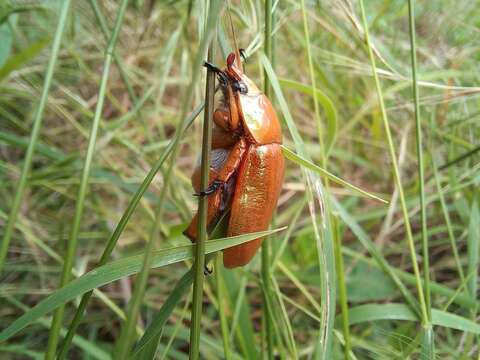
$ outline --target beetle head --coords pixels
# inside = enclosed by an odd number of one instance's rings
[[[242,71],[235,63],[241,59],[236,59],[235,53],[230,53],[228,56],[226,61],[227,65],[225,72],[231,81],[233,90],[244,94],[248,93],[248,88],[244,81],[245,76]]]

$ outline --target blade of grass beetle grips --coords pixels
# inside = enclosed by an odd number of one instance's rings
[[[149,186],[165,161],[172,151],[175,140],[171,140],[169,144],[162,154],[162,156],[156,161],[131,199],[130,202],[122,216],[114,231],[110,237],[98,263],[97,267],[104,265],[108,260],[116,244],[132,215]],[[69,327],[67,335],[64,340],[59,355],[60,360],[65,356],[73,336],[82,318],[93,291],[89,291],[83,295],[72,321]],[[184,125],[178,136],[182,137],[183,133],[189,128],[196,118],[204,108],[204,104],[200,104],[184,122]]]
[[[200,336],[204,291],[205,263],[205,245],[208,236],[207,231],[207,220],[209,204],[209,198],[206,196],[200,196],[198,200],[198,213],[197,232],[195,254],[193,267],[194,277],[192,300],[189,359],[198,359],[200,350]],[[205,93],[205,107],[203,123],[202,145],[200,166],[201,170],[200,179],[200,189],[206,189],[209,185],[210,179],[210,157],[212,145],[212,128],[214,108],[215,82],[216,74],[208,67],[206,76]],[[208,48],[207,61],[210,63],[214,62],[216,49],[216,30],[214,30],[213,35],[209,43]]]
[[[157,203],[154,222],[152,225],[149,238],[145,248],[142,267],[142,270],[137,278],[132,297],[128,305],[127,317],[121,329],[119,337],[115,345],[114,355],[120,360],[128,356],[130,345],[133,340],[135,326],[147,281],[152,259],[152,254],[157,238],[160,234],[159,227],[163,217],[164,207],[163,203],[166,197],[180,143],[180,139],[178,136],[175,140],[172,151],[172,159],[164,177],[164,183]],[[184,119],[192,102],[196,84],[199,79],[205,52],[213,36],[223,3],[218,0],[213,0],[209,5],[209,11],[207,19],[206,28],[194,59],[192,68],[193,72],[191,82],[186,92],[183,103],[180,119]],[[178,129],[183,127],[180,122]]]
[[[264,327],[265,331],[267,358],[269,360],[274,358],[274,329],[273,308],[272,303],[273,303],[271,266],[270,245],[270,241],[263,241],[261,247],[261,268],[263,301],[262,306],[264,312],[263,317],[265,323]],[[265,26],[264,35],[264,55],[271,61],[273,57],[272,36],[272,22],[273,18],[272,11],[272,0],[265,0],[264,5]],[[268,76],[264,75],[264,93],[266,97],[271,98],[271,87],[269,83]],[[238,48],[234,37],[236,50],[238,53]],[[232,34],[233,32],[233,23],[232,26]]]
[[[2,271],[7,254],[10,242],[13,235],[14,227],[26,187],[28,178],[32,164],[37,142],[39,137],[43,119],[44,110],[48,100],[48,96],[53,78],[55,68],[58,56],[64,30],[66,26],[71,0],[65,0],[62,5],[60,12],[59,20],[53,41],[52,50],[47,69],[40,99],[34,118],[32,131],[20,178],[16,189],[13,202],[7,222],[4,231],[0,248],[0,274]]]
[[[50,312],[62,304],[71,300],[91,290],[105,285],[122,278],[136,274],[140,271],[142,263],[142,255],[139,254],[110,262],[100,267],[94,269],[72,281],[62,288],[58,289],[14,321],[7,327],[0,332],[0,342],[4,342],[42,316]],[[158,250],[153,251],[152,269],[165,266],[193,258],[193,249],[195,244],[185,245]],[[248,242],[259,237],[263,237],[287,229],[284,227],[277,229],[208,241],[206,245],[206,254],[222,250],[225,248]]]

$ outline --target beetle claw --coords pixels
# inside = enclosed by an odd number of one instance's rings
[[[217,74],[219,81],[224,85],[228,83],[228,79],[224,72],[219,68],[213,64],[209,62],[205,61],[203,66]]]
[[[218,73],[222,72],[222,70],[213,64],[209,62],[205,61],[204,63],[204,67],[205,67],[210,70],[216,73]]]
[[[213,267],[212,267],[207,264],[204,267],[204,275],[207,276],[212,274],[213,272]]]
[[[217,191],[224,183],[223,181],[219,180],[214,180],[205,190],[198,192],[200,193],[195,193],[194,196],[207,196]]]
[[[240,48],[239,51],[240,55],[245,63],[247,63],[246,50],[242,48]]]

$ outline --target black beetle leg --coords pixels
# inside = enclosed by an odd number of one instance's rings
[[[223,181],[219,180],[214,180],[205,190],[198,192],[200,193],[195,193],[194,196],[206,196],[211,194],[217,191],[224,183]]]
[[[204,275],[207,276],[212,274],[213,272],[213,267],[208,265],[207,263],[204,267]]]
[[[240,48],[239,51],[240,55],[245,63],[247,63],[246,50],[242,48]]]
[[[225,73],[219,68],[213,64],[208,62],[204,62],[204,66],[208,69],[216,73],[220,82],[220,83],[224,84],[224,85],[228,83],[228,79]]]
[[[209,62],[205,61],[204,63],[204,67],[205,67],[210,70],[216,73],[221,73],[222,71],[222,70],[213,64]]]

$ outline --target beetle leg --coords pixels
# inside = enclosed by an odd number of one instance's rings
[[[207,196],[214,193],[221,188],[221,187],[224,183],[223,181],[219,180],[215,180],[204,190],[194,194],[194,196]]]
[[[212,134],[212,150],[219,149],[228,149],[232,147],[238,140],[238,135],[234,132],[229,132],[225,130],[219,126],[214,126]]]
[[[239,51],[240,55],[245,63],[247,63],[247,61],[246,50],[242,48],[240,48]]]
[[[230,178],[236,171],[239,167],[247,148],[247,145],[245,139],[241,138],[230,151],[228,157],[223,166],[218,172],[218,174],[215,180],[211,182],[209,186],[204,190],[200,191],[193,195],[198,196],[204,196],[212,194],[218,191]]]
[[[213,117],[214,122],[223,129],[228,132],[234,131],[238,128],[239,124],[239,111],[232,87],[230,85],[226,87],[224,93],[225,100],[225,104],[224,108],[220,108],[215,110]]]
[[[207,230],[213,222],[215,224],[215,220],[218,216],[221,204],[222,198],[222,190],[213,194],[208,198],[207,221]],[[187,229],[182,233],[186,236],[193,242],[195,242],[197,237],[198,212],[192,219],[190,224]]]
[[[205,264],[204,269],[204,275],[207,276],[212,274],[213,272],[213,266],[209,266],[209,264]]]
[[[247,146],[246,142],[244,138],[240,138],[240,139],[231,150],[226,161],[225,162],[222,168],[218,170],[218,174],[217,179],[224,183],[228,181],[231,176],[235,173],[240,166],[242,160],[247,150]]]

